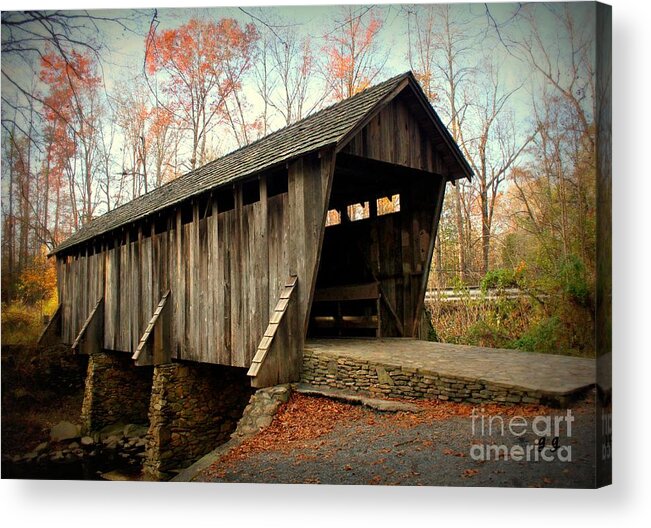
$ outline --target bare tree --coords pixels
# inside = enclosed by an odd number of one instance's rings
[[[481,81],[476,82],[470,110],[472,117],[468,121],[466,137],[461,143],[462,150],[472,166],[475,176],[473,183],[479,202],[481,221],[481,273],[485,274],[489,268],[493,221],[497,198],[510,170],[529,143],[533,139],[533,135],[518,142],[513,115],[508,106],[509,100],[522,86],[506,91],[500,84],[499,69],[492,58],[486,57],[481,69],[484,73]]]
[[[115,113],[117,123],[121,130],[123,138],[123,149],[122,169],[119,174],[123,177],[130,177],[132,185],[131,192],[132,199],[148,191],[147,168],[148,143],[146,137],[150,110],[148,97],[144,87],[135,79],[131,79],[118,87],[118,94],[115,99]]]
[[[524,22],[526,30],[525,37],[518,41],[517,49],[535,72],[541,75],[549,88],[565,101],[577,126],[576,130],[581,140],[586,142],[589,148],[594,148],[594,136],[591,132],[595,103],[594,67],[591,54],[594,48],[593,28],[575,19],[575,15],[568,4],[530,6],[520,11],[520,17]],[[557,22],[553,26],[556,30],[554,45],[550,47],[550,37],[544,33],[550,28],[543,28],[537,15],[538,9],[543,9]]]
[[[561,242],[561,254],[551,258],[565,257],[571,254],[579,255],[587,264],[593,263],[595,243],[592,226],[594,195],[595,147],[595,96],[593,52],[594,44],[591,25],[580,22],[584,19],[567,5],[547,5],[543,6],[527,6],[520,11],[519,18],[526,30],[515,48],[535,73],[539,81],[532,104],[538,135],[532,146],[532,152],[540,162],[537,167],[531,167],[529,173],[541,178],[548,188],[554,190],[555,202],[539,207],[537,211],[554,211],[553,218],[546,218],[537,225],[547,225]],[[539,9],[556,22],[553,26],[540,24]],[[525,200],[523,182],[521,177],[515,184],[519,186],[521,200]],[[525,207],[530,218],[536,212],[532,207]],[[553,243],[546,245],[551,248]]]
[[[121,199],[121,193],[122,187],[121,182],[124,178],[118,174],[119,178],[115,178],[116,173],[114,159],[115,154],[114,149],[116,134],[116,124],[114,119],[109,119],[107,123],[102,123],[99,129],[99,147],[98,158],[99,156],[98,169],[102,176],[98,181],[99,192],[104,196],[100,203],[105,205],[107,212],[119,205]],[[119,192],[113,195],[116,179],[119,180],[118,185]]]
[[[377,37],[384,22],[378,10],[367,6],[343,6],[340,10],[340,17],[334,21],[334,26],[324,37],[326,44],[324,48],[326,56],[326,63],[324,71],[324,76],[334,99],[338,100],[350,97],[371,85],[381,72],[388,57],[388,53],[380,49]]]
[[[288,28],[283,31],[280,39],[276,38],[271,41],[271,55],[274,66],[274,71],[279,80],[277,96],[270,99],[270,105],[278,111],[287,126],[313,112],[322,103],[326,96],[325,91],[316,89],[316,63],[312,46],[312,42],[309,36],[301,37],[294,28]]]
[[[262,100],[263,108],[260,116],[261,124],[261,131],[263,136],[268,134],[271,130],[272,126],[272,114],[273,108],[271,102],[272,95],[276,89],[278,81],[271,53],[271,48],[273,40],[277,38],[275,33],[270,30],[261,30],[258,45],[257,55],[258,59],[255,63],[253,69],[253,75],[257,93]]]

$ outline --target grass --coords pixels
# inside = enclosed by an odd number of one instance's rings
[[[584,357],[594,357],[594,344],[590,331],[593,326],[588,310],[572,305],[558,304],[551,313],[547,313],[528,298],[494,300],[469,298],[454,302],[439,303],[435,302],[428,303],[427,307],[430,314],[436,340],[448,343],[497,348],[519,349],[525,351]]]
[[[46,315],[51,316],[56,309],[58,301],[55,297],[45,302],[34,305],[29,305],[19,301],[2,304],[1,325],[1,341],[2,345],[30,345],[36,343],[44,327],[42,318]]]

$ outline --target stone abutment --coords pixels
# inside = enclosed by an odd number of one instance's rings
[[[145,478],[155,480],[166,479],[172,470],[185,467],[229,439],[250,398],[252,391],[245,369],[205,364],[174,363],[155,367],[149,413],[150,425],[147,441],[144,469]]]
[[[82,430],[86,433],[98,431],[106,426],[120,422],[126,423],[147,424],[148,417],[153,367],[135,368],[129,356],[125,354],[105,351],[89,354],[81,416]]]
[[[173,475],[174,471],[186,467],[228,439],[235,429],[253,392],[245,369],[214,365],[186,362],[171,363],[152,367],[136,367],[126,353],[102,351],[89,355],[82,413],[82,428],[86,433],[95,432],[110,425],[122,423],[146,424],[148,428],[143,468],[144,477],[149,480],[164,480]]]

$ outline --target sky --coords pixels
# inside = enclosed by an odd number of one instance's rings
[[[541,81],[511,49],[504,46],[492,31],[487,31],[487,20],[485,3],[466,4],[460,3],[451,7],[455,20],[467,21],[467,33],[473,36],[478,46],[465,58],[466,65],[480,71],[487,57],[499,64],[500,81],[504,92],[516,91],[509,100],[508,110],[513,113],[517,136],[524,139],[532,128],[532,98],[536,96]],[[159,31],[180,26],[193,17],[217,20],[224,17],[234,17],[242,24],[255,21],[252,17],[271,22],[294,25],[300,33],[311,37],[317,56],[322,54],[326,36],[341,13],[338,5],[260,7],[244,6],[244,11],[235,6],[178,8],[158,8]],[[101,63],[107,93],[114,93],[123,82],[127,82],[142,71],[144,58],[144,40],[153,12],[152,7],[160,4],[144,1],[149,9],[143,10],[136,32],[129,32],[114,24],[98,24],[99,33],[91,27],[86,28],[87,38],[97,38],[104,46]],[[406,5],[382,3],[378,6],[384,22],[378,37],[379,55],[387,58],[381,72],[373,82],[378,82],[409,69]],[[37,86],[38,61],[28,64],[3,57],[2,69],[28,87],[33,83]],[[542,9],[536,9],[536,15],[550,46],[563,56],[563,47],[556,38],[554,20]],[[490,14],[498,25],[510,20],[518,5],[514,3],[489,4]],[[590,3],[573,3],[570,8],[583,27],[594,27],[593,10]],[[210,136],[213,150],[219,154],[224,154],[237,147],[233,138],[223,133],[214,133]],[[260,113],[262,101],[250,82],[244,89],[253,114]],[[527,38],[526,30],[510,23],[503,36],[517,39]],[[122,16],[133,11],[125,10],[97,10],[95,14],[109,16]],[[8,82],[2,82],[2,97],[14,97],[14,89]],[[442,101],[435,104],[445,123],[447,108]],[[67,7],[67,2],[49,2],[49,7]],[[271,127],[278,128],[283,124],[277,116]],[[323,84],[314,84],[315,90],[323,90]],[[121,163],[121,155],[116,152],[116,163]]]
[[[149,20],[150,11],[143,16],[137,36],[114,25],[100,26],[103,34],[101,38],[107,46],[103,62],[108,90],[112,89],[115,82],[127,78],[135,71],[141,71],[144,53],[144,38]],[[324,34],[328,31],[338,14],[338,6],[298,6],[261,7],[245,6],[246,11],[260,18],[269,20],[278,19],[284,23],[294,24],[301,33],[310,35],[317,48],[324,44]],[[493,35],[481,37],[486,25],[485,6],[481,3],[468,4],[455,4],[452,8],[460,19],[468,20],[470,32],[475,32],[482,41],[480,52],[488,51],[501,63],[500,70],[506,89],[518,86],[526,79],[528,73],[522,62],[511,56],[497,41]],[[387,60],[378,81],[410,69],[407,57],[407,23],[403,8],[407,5],[379,3],[385,19],[379,38],[383,53],[387,53]],[[242,23],[251,22],[252,18],[236,7],[225,6],[213,8],[162,8],[158,10],[159,30],[177,27],[193,17],[218,19],[224,17],[234,17]],[[489,4],[492,16],[499,22],[508,20],[517,7],[516,3]],[[573,8],[588,25],[594,24],[588,3],[575,3]],[[22,64],[13,68],[3,60],[3,67],[12,69],[14,75],[27,75],[31,72]],[[553,32],[553,21],[545,16],[544,11],[540,10],[542,26],[547,27],[551,38]],[[97,13],[109,15],[124,14],[127,10],[98,10]],[[65,6],[68,2],[57,2],[47,1],[46,6]],[[516,38],[522,35],[517,28],[511,27],[510,31]],[[144,1],[150,8],[160,4]],[[3,83],[3,93],[12,88]],[[518,96],[528,97],[527,93]]]

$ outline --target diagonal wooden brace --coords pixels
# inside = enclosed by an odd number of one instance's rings
[[[167,290],[161,298],[140,340],[137,348],[132,357],[137,366],[162,364],[171,362],[170,335],[170,317],[171,303],[169,300],[171,296],[170,290]]]
[[[104,300],[102,296],[96,304],[84,323],[72,346],[72,350],[78,353],[87,355],[101,350],[104,336]]]

